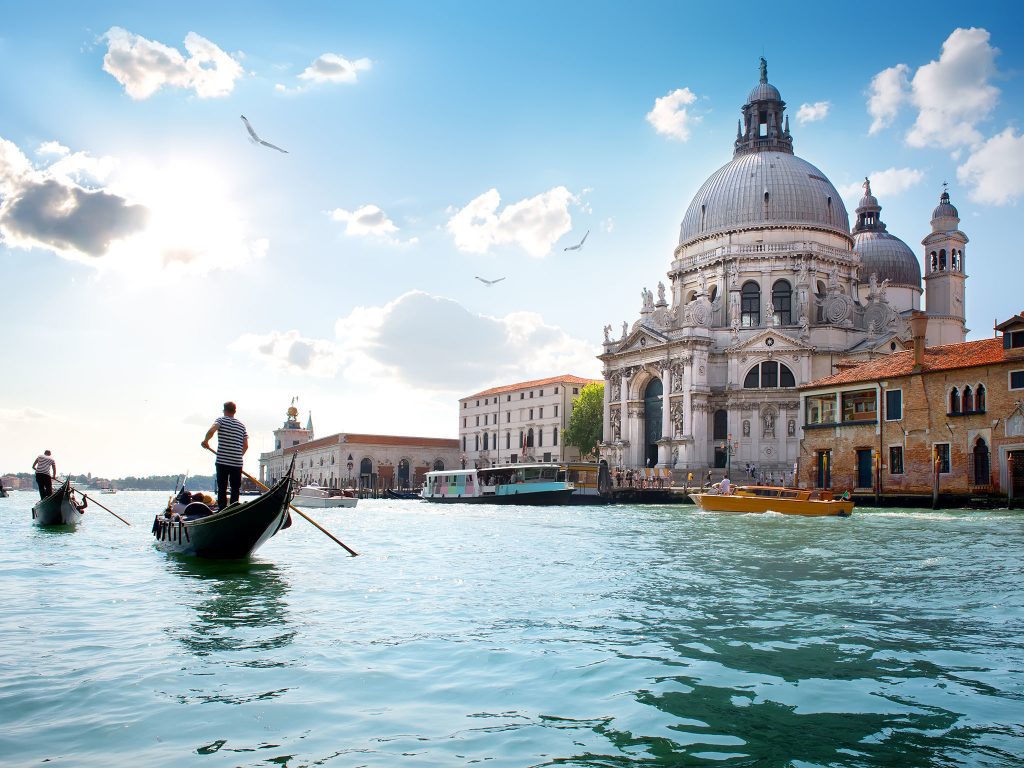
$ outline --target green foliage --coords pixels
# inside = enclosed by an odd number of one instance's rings
[[[595,456],[598,444],[602,437],[603,419],[604,383],[592,383],[583,387],[579,395],[573,402],[573,408],[563,435],[564,442],[579,449],[582,457]]]

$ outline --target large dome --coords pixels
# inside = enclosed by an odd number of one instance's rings
[[[700,238],[729,231],[789,226],[815,228],[849,235],[849,218],[841,197],[833,185],[817,167],[793,154],[771,151],[755,151],[739,155],[712,175],[704,184],[693,199],[682,221],[679,244],[683,245]]]

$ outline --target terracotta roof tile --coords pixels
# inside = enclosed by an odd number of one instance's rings
[[[338,433],[297,445],[285,448],[283,452],[287,454],[341,444],[346,445],[361,444],[440,448],[458,449],[460,442],[456,439],[385,435],[350,433]]]
[[[521,390],[549,385],[563,384],[578,385],[586,385],[592,383],[603,383],[602,379],[589,379],[567,374],[541,379],[528,381],[491,388],[460,399],[462,400]]]
[[[1004,354],[1002,337],[930,347],[926,347],[921,371],[926,372],[959,369],[1001,363],[1009,359]],[[903,351],[876,359],[803,385],[800,389],[808,389],[862,382],[869,382],[914,374],[914,351]]]

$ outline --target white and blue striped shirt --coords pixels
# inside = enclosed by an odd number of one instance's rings
[[[244,424],[235,418],[228,416],[222,416],[216,420],[218,440],[216,463],[227,466],[238,467],[243,467],[243,454],[244,442],[247,437],[247,433]]]
[[[34,463],[36,474],[50,474],[50,470],[56,462],[52,458],[44,455],[39,455]]]

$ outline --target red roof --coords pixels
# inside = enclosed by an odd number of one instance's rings
[[[998,337],[924,348],[924,360],[919,372],[929,372],[967,368],[1001,363],[1008,360],[1004,353],[1002,337]],[[871,382],[914,374],[914,354],[912,350],[899,352],[873,360],[804,385],[800,389],[807,389],[863,382]]]
[[[574,385],[585,385],[593,383],[603,383],[602,379],[589,379],[567,374],[566,375],[551,377],[543,379],[527,381],[519,383],[491,388],[466,397],[461,400],[527,389],[549,385],[565,384]]]
[[[384,435],[346,433],[337,433],[332,435],[285,448],[283,453],[292,453],[339,444],[364,444],[459,449],[459,441],[455,439]]]

